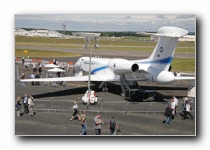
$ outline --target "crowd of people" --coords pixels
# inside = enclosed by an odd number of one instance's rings
[[[93,119],[93,128],[95,135],[101,135],[102,133],[102,126],[106,125],[107,123],[107,128],[110,135],[116,135],[120,132],[121,132],[118,125],[116,120],[115,120],[114,116],[111,116],[110,120],[107,122],[102,120],[101,115],[98,113]],[[21,98],[19,95],[16,100],[16,105],[17,117],[21,117],[21,108],[23,105],[23,110],[22,114],[26,114],[32,117],[34,116],[33,108],[34,104],[34,98],[30,95],[32,94],[26,94]],[[86,112],[85,110],[79,111],[78,103],[74,100],[74,104],[71,109],[72,109],[73,113],[70,118],[69,121],[78,120],[81,122],[81,126],[80,135],[87,135],[87,119]],[[171,102],[165,109],[164,115],[166,118],[163,122],[167,125],[171,124],[171,121],[175,119],[175,117],[178,113],[177,111],[177,107],[179,104],[178,100],[174,95],[171,100]],[[180,112],[180,114],[183,118],[183,120],[188,119],[193,119],[193,115],[191,114],[192,108],[190,104],[189,100],[187,97],[183,97],[182,108],[183,106],[182,112]]]
[[[22,57],[22,63],[24,66],[24,67],[23,71],[19,77],[19,79],[25,79],[27,74],[28,74],[28,71],[30,71],[30,65],[32,65],[32,71],[31,75],[29,72],[29,75],[31,79],[36,79],[34,78],[38,79],[41,78],[42,73],[43,71],[42,67],[42,63],[36,63],[34,62],[30,63],[26,61],[24,57]],[[69,64],[65,65],[65,63],[62,63],[61,65],[61,69],[65,71],[65,69],[67,69],[66,71],[69,71],[69,66],[70,68]],[[65,72],[61,71],[63,72],[56,72],[56,77],[65,77]],[[52,62],[55,65],[59,65],[59,61],[55,59],[53,59]],[[40,82],[31,82],[31,85],[40,85]],[[62,85],[64,83],[61,81],[55,83]]]
[[[30,95],[32,94],[25,94],[22,98],[19,96],[17,97],[16,102],[16,107],[17,117],[19,117],[23,115],[23,114],[27,114],[29,116],[33,117],[34,115],[33,109],[34,103],[34,98]],[[77,102],[75,100],[73,107],[72,106],[73,113],[70,119],[70,121],[74,120],[78,120],[81,121],[81,130],[80,135],[87,135],[87,130],[86,115],[86,111],[84,110],[81,111],[81,114],[79,113],[78,106]],[[93,121],[94,121],[93,127],[94,126],[95,135],[101,135],[102,133],[102,125],[107,123],[101,119],[101,118],[100,114],[98,114],[94,117]],[[108,123],[108,130],[110,133],[110,135],[117,135],[118,132],[121,132],[115,119],[114,120],[114,116],[113,115]],[[21,109],[23,105],[23,110],[21,114]]]
[[[167,125],[168,125],[172,122],[170,121],[175,119],[175,115],[179,114],[177,113],[178,100],[174,95],[172,99],[171,98],[171,102],[165,109],[164,116],[166,116],[165,122],[164,120],[163,122]],[[192,108],[192,107],[189,102],[189,99],[187,97],[183,97],[182,108],[183,106],[182,113],[183,114],[180,114],[182,116],[183,120],[188,119],[188,114],[192,120],[193,119],[193,115],[191,114]]]
[[[36,79],[40,78],[42,71],[42,64],[40,63],[32,63],[32,70],[33,70],[31,75],[30,76],[31,79],[35,79],[36,77]],[[22,62],[24,65],[25,66],[24,69],[22,73],[19,77],[20,79],[24,79],[26,78],[26,74],[28,70],[29,72],[29,63],[27,62],[23,59],[22,58]],[[32,85],[40,85],[40,82],[31,82]]]
[[[76,101],[75,100],[73,107],[72,106],[73,113],[70,119],[69,119],[70,121],[75,120],[80,120],[81,122],[81,131],[80,135],[87,135],[87,131],[86,116],[86,111],[84,110],[81,111],[81,114],[79,114],[78,105]],[[95,132],[95,135],[101,135],[102,131],[102,125],[107,123],[105,122],[101,119],[101,115],[98,113],[94,118],[94,124],[93,124]],[[117,135],[118,132],[121,132],[117,123],[114,118],[114,116],[112,116],[108,124],[108,130],[110,133],[110,135]]]
[[[21,98],[19,95],[16,100],[16,105],[17,117],[19,117],[23,114],[26,114],[32,117],[34,116],[33,108],[34,104],[34,98],[30,95],[32,94],[26,94]],[[23,107],[24,108],[22,114],[21,111],[22,105]]]

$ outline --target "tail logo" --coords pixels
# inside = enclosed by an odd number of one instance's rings
[[[160,47],[159,51],[162,53],[163,51],[163,47]]]

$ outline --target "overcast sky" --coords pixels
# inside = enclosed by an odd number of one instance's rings
[[[195,15],[185,15],[187,14],[181,15],[165,15],[161,14],[155,15],[35,15],[15,14],[15,27],[22,28],[38,28],[56,30],[62,30],[62,25],[65,23],[66,30],[75,31],[157,31],[157,29],[163,26],[174,26],[186,29],[190,32],[195,32],[196,19]]]

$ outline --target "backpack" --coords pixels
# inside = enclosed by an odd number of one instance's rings
[[[110,124],[109,122],[110,126],[110,129],[115,129],[116,124],[115,120],[110,120]]]
[[[16,104],[16,109],[19,110],[21,109],[21,104]]]

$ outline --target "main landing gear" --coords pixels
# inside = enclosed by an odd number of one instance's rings
[[[103,81],[103,83],[102,81],[98,88],[102,88],[102,90],[103,92],[107,92],[108,91],[107,82]]]

